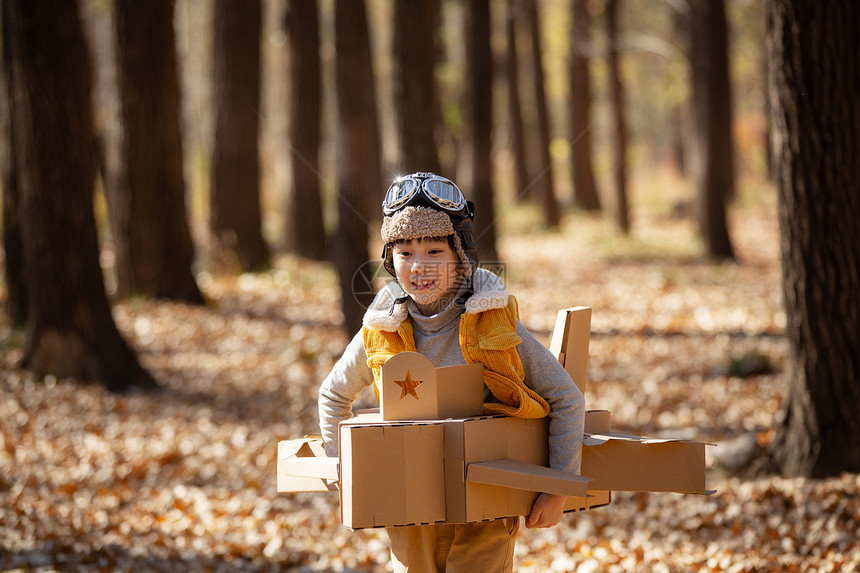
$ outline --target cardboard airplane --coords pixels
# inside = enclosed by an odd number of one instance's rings
[[[278,444],[278,492],[340,491],[342,523],[351,529],[429,523],[467,523],[528,514],[539,492],[568,496],[566,511],[591,509],[611,503],[611,491],[639,491],[705,494],[705,443],[684,440],[656,439],[611,431],[609,411],[586,411],[580,475],[552,469],[548,466],[548,420],[483,415],[483,367],[479,364],[436,368],[421,354],[406,352],[394,356],[383,366],[379,410],[359,414],[339,424],[340,457],[326,457],[320,437],[283,441]],[[584,306],[560,311],[549,347],[585,395],[591,309]]]

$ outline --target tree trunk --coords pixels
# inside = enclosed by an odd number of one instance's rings
[[[259,126],[261,59],[260,41],[262,21],[262,8],[260,0],[218,0],[214,3],[212,54],[214,131],[214,146],[211,163],[210,196],[210,230],[213,241],[213,260],[223,263],[234,261],[242,271],[260,271],[269,264],[268,250],[262,235],[260,188]]]
[[[3,244],[5,268],[5,281],[7,292],[5,307],[10,325],[14,328],[23,328],[26,323],[27,295],[26,288],[20,209],[20,193],[16,162],[16,149],[12,142],[12,122],[15,114],[12,108],[14,78],[12,76],[12,64],[9,46],[8,13],[10,2],[4,2],[0,7],[2,11],[2,47],[2,84],[0,88],[0,151],[0,170],[2,170],[2,214]]]
[[[699,227],[710,257],[717,259],[733,259],[734,255],[727,228],[726,215],[726,200],[734,195],[734,182],[731,128],[731,93],[728,73],[727,34],[724,0],[696,0],[690,3],[691,11],[690,21],[692,70],[692,113],[696,155],[694,174],[697,189]]]
[[[436,81],[434,87],[436,94],[434,99],[435,105],[433,110],[435,137],[440,164],[441,174],[453,178],[458,171],[459,151],[459,137],[458,132],[462,125],[459,108],[450,101],[452,88],[446,89],[441,81]],[[436,58],[437,68],[449,69],[453,66],[452,51],[458,49],[449,41],[436,41]],[[445,24],[443,17],[443,9],[441,0],[434,15],[435,20],[432,25],[439,31]]]
[[[770,0],[767,7],[769,23],[768,44],[773,141],[781,236],[781,251],[789,352],[783,413],[773,445],[773,455],[785,475],[819,478],[860,471],[860,417],[856,414],[860,398],[860,207],[860,111],[857,101],[860,82],[860,5],[853,0],[812,3],[795,0]]]
[[[544,85],[544,72],[542,58],[541,35],[541,27],[536,0],[525,0],[532,44],[533,65],[532,65],[538,125],[540,167],[535,180],[541,200],[544,217],[544,223],[546,227],[557,227],[560,223],[560,212],[554,189],[553,162],[550,153],[551,136],[549,129],[549,114]]]
[[[287,195],[285,235],[286,248],[300,256],[316,260],[327,259],[326,235],[323,217],[320,190],[319,151],[321,140],[321,92],[320,33],[317,0],[292,0],[289,4],[285,25],[290,43],[290,88],[290,156],[292,183]]]
[[[117,74],[122,130],[120,173],[115,179],[118,188],[108,190],[112,227],[117,254],[118,293],[122,296],[142,295],[202,304],[203,299],[191,271],[194,255],[187,217],[180,125],[180,99],[173,22],[173,0],[155,0],[148,2],[116,0],[115,7]]]
[[[623,85],[621,80],[618,29],[618,8],[619,0],[608,0],[606,5],[607,17],[607,31],[609,47],[608,59],[613,128],[614,136],[613,146],[614,152],[614,174],[616,197],[616,220],[619,228],[623,233],[628,234],[630,230],[630,224],[628,203],[626,152],[628,135],[625,116],[625,94]]]
[[[591,96],[591,82],[589,66],[591,48],[590,33],[590,16],[588,12],[588,0],[573,0],[573,25],[571,35],[570,78],[570,122],[571,168],[575,202],[581,208],[588,211],[601,211],[601,204],[595,181],[592,164],[591,134],[593,125],[590,112]]]
[[[514,196],[516,201],[523,201],[528,197],[531,183],[527,165],[525,135],[520,94],[519,66],[517,44],[517,31],[516,22],[522,19],[521,0],[506,0],[506,35],[507,41],[506,60],[506,72],[510,129],[511,150],[514,162],[515,190]]]
[[[440,165],[435,136],[435,118],[432,112],[437,105],[435,99],[438,95],[434,76],[437,52],[435,38],[437,30],[432,23],[438,22],[439,0],[411,0],[407,2],[395,2],[393,38],[395,74],[394,81],[394,99],[399,145],[398,173],[409,173],[420,171],[440,172]]]
[[[373,298],[372,285],[361,277],[368,276],[368,231],[371,199],[378,206],[375,200],[383,193],[380,168],[379,134],[369,34],[364,0],[335,3],[335,29],[337,90],[339,138],[338,191],[338,227],[335,260],[340,280],[345,324],[349,332],[356,332],[360,328],[363,315]]]
[[[156,382],[140,366],[135,355],[122,338],[113,321],[102,278],[92,198],[95,184],[96,152],[94,145],[88,56],[76,3],[48,4],[23,0],[4,1],[4,15],[14,79],[13,105],[15,110],[13,130],[21,197],[20,209],[28,284],[29,309],[23,365],[37,374],[100,380],[111,390],[124,390],[134,386],[152,388]]]
[[[672,125],[670,126],[672,142],[672,154],[677,170],[682,177],[687,177],[696,170],[690,168],[690,148],[694,146],[691,121],[692,107],[692,98],[688,96],[687,101],[681,101],[674,104],[670,110]],[[672,29],[672,36],[680,40],[676,46],[677,50],[691,62],[691,8],[689,3],[668,3],[671,9]]]
[[[492,55],[490,43],[490,13],[489,0],[469,0],[466,10],[467,66],[466,106],[469,116],[471,143],[471,196],[476,204],[475,228],[478,239],[478,248],[480,259],[486,262],[497,262],[494,202],[492,179],[491,144],[492,118]]]

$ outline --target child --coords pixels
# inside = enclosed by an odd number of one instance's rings
[[[361,390],[380,379],[381,365],[395,353],[407,350],[421,352],[438,367],[480,362],[484,365],[485,412],[532,418],[549,417],[549,466],[573,473],[579,472],[585,404],[581,393],[555,357],[518,322],[516,302],[495,274],[477,267],[476,240],[472,229],[473,205],[451,181],[430,173],[421,172],[396,179],[384,197],[382,230],[384,267],[396,278],[378,293],[364,317],[362,331],[355,335],[319,391],[320,428],[328,455],[338,455],[337,423],[352,416],[351,407]],[[514,545],[520,518],[514,517],[479,523],[388,527],[394,572],[492,572],[512,571]],[[562,515],[565,497],[540,493],[526,521],[527,527],[549,527],[558,523]]]

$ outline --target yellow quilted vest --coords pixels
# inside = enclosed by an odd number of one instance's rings
[[[515,347],[522,339],[516,334],[517,304],[514,296],[509,296],[506,308],[491,309],[476,313],[465,313],[461,315],[459,329],[460,346],[464,357],[468,363],[481,363],[484,367],[484,383],[501,403],[489,402],[484,403],[484,411],[488,414],[500,414],[523,418],[543,418],[549,413],[549,406],[543,398],[525,385],[523,365]],[[381,380],[381,366],[394,354],[405,351],[416,351],[411,321],[407,318],[401,323],[396,332],[363,328],[363,339],[368,365],[372,370],[378,399]]]

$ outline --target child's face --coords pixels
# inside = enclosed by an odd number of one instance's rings
[[[447,239],[443,237],[410,240],[396,243],[393,248],[393,263],[396,275],[403,289],[413,298],[422,314],[429,315],[436,314],[446,306],[457,292],[459,285],[458,257],[449,245]]]

